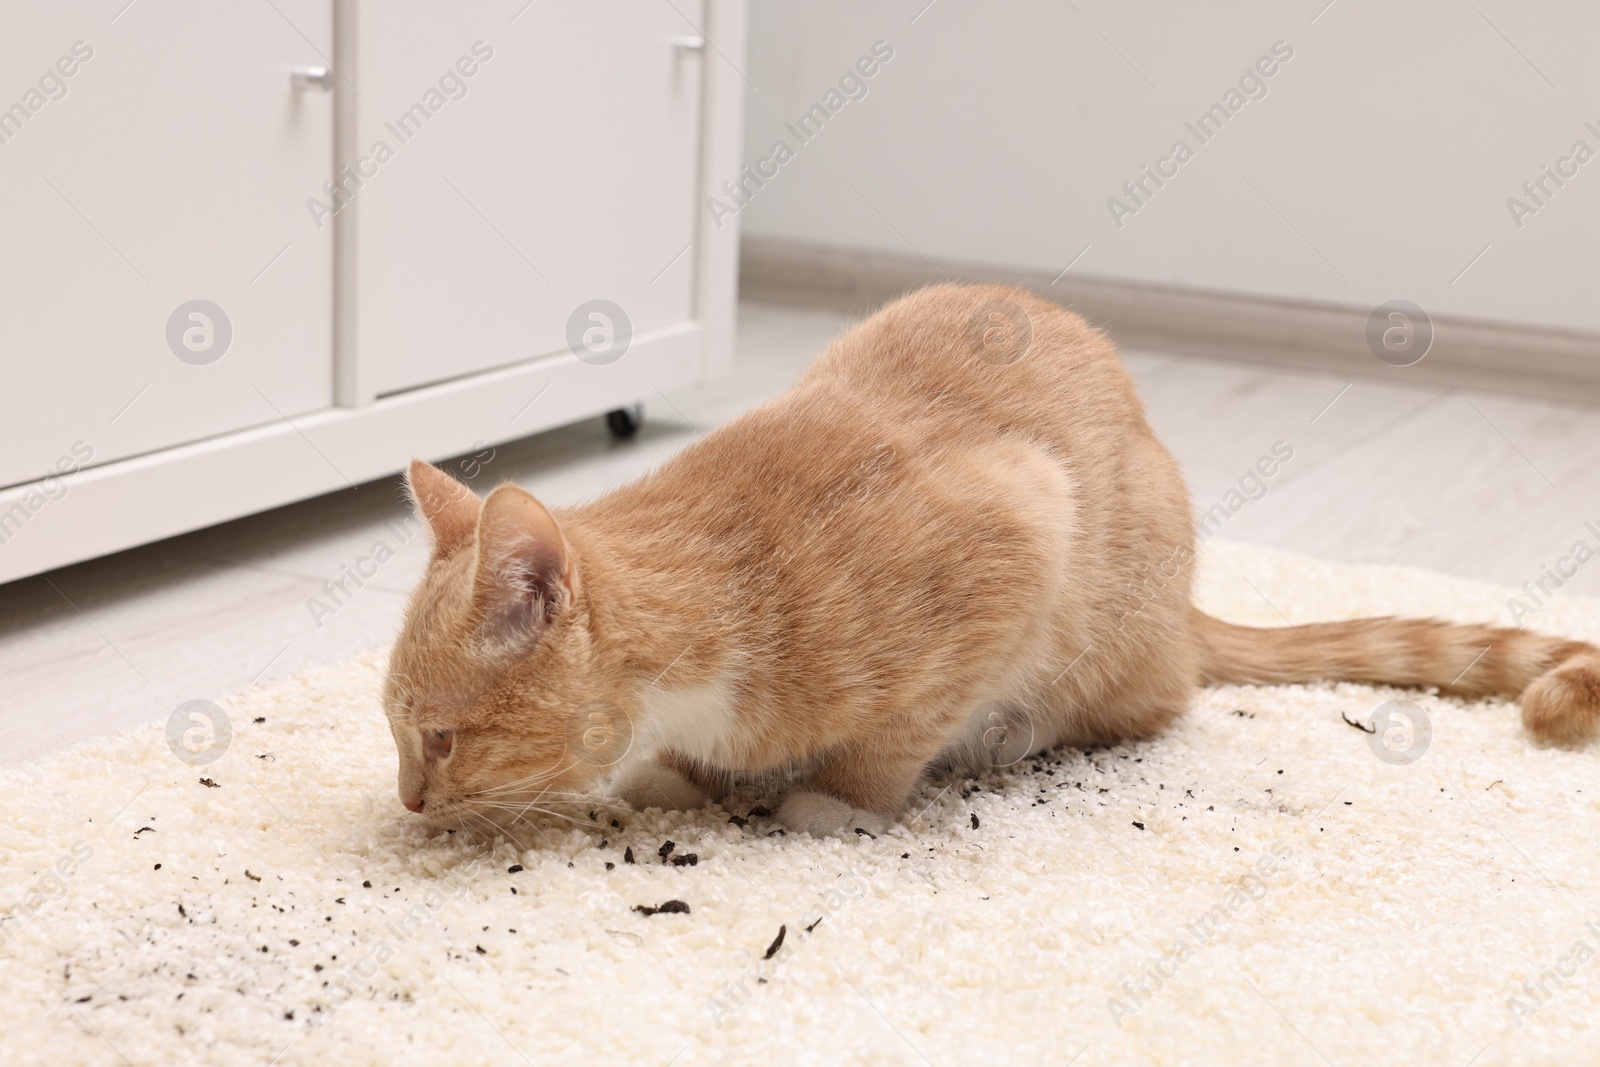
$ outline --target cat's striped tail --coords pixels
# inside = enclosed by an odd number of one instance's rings
[[[1422,619],[1380,617],[1275,628],[1245,627],[1224,622],[1195,609],[1193,627],[1201,654],[1203,684],[1265,684],[1339,680],[1409,687],[1438,687],[1441,691],[1466,696],[1502,695],[1520,697],[1525,725],[1539,738],[1569,740],[1587,736],[1600,721],[1600,649],[1586,643],[1514,629]]]

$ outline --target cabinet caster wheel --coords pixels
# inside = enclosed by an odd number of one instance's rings
[[[613,438],[620,440],[631,438],[638,432],[643,420],[643,409],[641,403],[630,407],[613,410],[606,414],[606,424]]]

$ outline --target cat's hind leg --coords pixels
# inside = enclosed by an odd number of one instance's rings
[[[938,752],[937,742],[915,753],[886,753],[879,744],[850,742],[837,748],[824,759],[808,782],[794,789],[779,807],[776,818],[788,829],[820,836],[835,835],[846,836],[858,829],[875,835],[884,831],[899,818],[928,761]]]

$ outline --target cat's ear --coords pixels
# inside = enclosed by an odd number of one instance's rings
[[[504,484],[495,489],[484,502],[477,526],[477,559],[473,597],[479,614],[481,633],[494,644],[524,651],[532,646],[564,607],[571,604],[578,580],[571,554],[555,519],[537,499],[516,485]]]
[[[445,472],[419,459],[413,459],[408,470],[407,488],[416,511],[424,520],[432,533],[435,556],[447,556],[471,542],[476,529],[482,502],[470,489]]]

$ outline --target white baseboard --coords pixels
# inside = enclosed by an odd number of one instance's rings
[[[1121,346],[1319,370],[1434,386],[1450,385],[1543,398],[1571,404],[1600,405],[1600,335],[1537,329],[1480,321],[1433,317],[1434,341],[1425,358],[1409,367],[1392,367],[1376,358],[1365,341],[1370,308],[1292,302],[1228,293],[1141,284],[1071,275],[1056,280],[1046,273],[969,264],[747,236],[741,246],[740,298],[762,302],[864,313],[909,290],[944,280],[1013,283],[1075,310],[1112,335]]]

